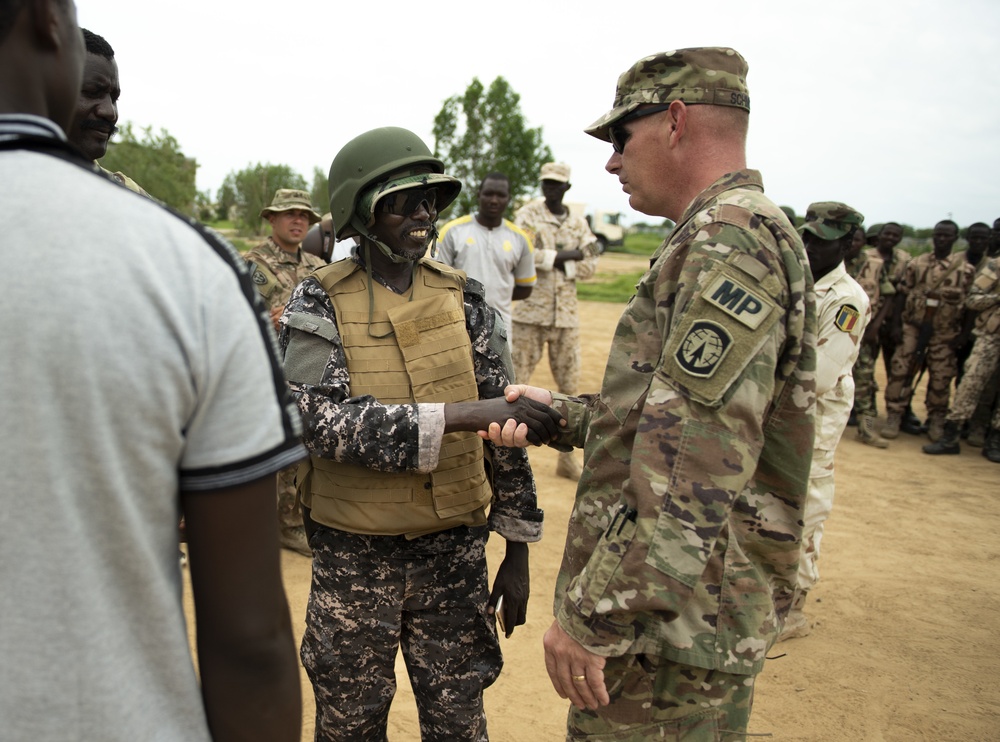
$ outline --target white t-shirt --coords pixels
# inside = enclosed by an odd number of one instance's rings
[[[0,152],[0,200],[7,215],[0,242],[5,268],[0,335],[0,444],[3,482],[0,535],[0,740],[209,740],[209,736],[183,618],[178,550],[179,490],[204,490],[245,483],[276,471],[301,457],[297,418],[285,402],[283,381],[273,351],[273,334],[238,257],[222,241],[214,244],[189,224],[154,203],[57,156],[21,149]],[[0,136],[16,126],[0,115]]]
[[[441,229],[436,259],[452,267],[463,270],[469,277],[477,279],[486,287],[486,301],[502,315],[507,327],[511,327],[513,290],[515,286],[532,286],[537,282],[531,240],[525,232],[505,218],[500,226],[491,229],[483,226],[473,216],[469,215],[449,222]]]

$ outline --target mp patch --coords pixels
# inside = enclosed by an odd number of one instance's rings
[[[702,295],[710,303],[751,329],[756,330],[772,311],[773,303],[768,299],[754,292],[733,278],[724,274],[717,277]]]
[[[860,317],[860,313],[858,309],[853,306],[848,304],[843,304],[838,310],[834,323],[837,328],[844,332],[851,332],[856,325]]]
[[[711,378],[733,345],[733,337],[726,328],[714,322],[703,320],[694,321],[681,343],[674,356],[680,368],[689,374],[701,378]]]

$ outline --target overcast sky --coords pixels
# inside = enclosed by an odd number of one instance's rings
[[[105,37],[115,49],[121,77],[120,122],[167,129],[199,164],[197,186],[214,195],[227,173],[257,162],[287,163],[311,181],[314,166],[326,170],[339,148],[355,135],[377,126],[403,126],[421,135],[432,149],[432,121],[446,97],[463,92],[474,76],[487,85],[501,74],[521,96],[521,108],[530,126],[541,126],[555,157],[573,167],[571,200],[626,213],[632,223],[648,219],[632,211],[615,178],[603,171],[611,146],[585,135],[581,130],[611,107],[617,76],[643,56],[675,48],[705,45],[733,46],[748,60],[752,106],[747,164],[762,171],[767,194],[801,214],[812,200],[842,200],[863,212],[868,223],[894,220],[922,227],[949,216],[963,225],[1000,218],[1000,3],[995,0],[906,0],[650,2],[511,0],[505,2],[301,0],[241,3],[200,0],[149,3],[132,0],[77,0],[79,24]]]

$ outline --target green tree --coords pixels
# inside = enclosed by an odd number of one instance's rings
[[[232,208],[235,224],[240,233],[246,235],[261,234],[261,226],[260,211],[271,202],[276,191],[283,188],[307,190],[305,178],[286,165],[263,164],[257,163],[237,172],[230,172],[226,177],[219,191],[218,200],[221,210],[227,200],[231,202],[225,207],[227,212]]]
[[[541,165],[553,159],[550,148],[543,142],[541,127],[529,129],[519,106],[520,97],[503,77],[497,77],[486,90],[478,78],[474,78],[464,94],[452,96],[445,100],[434,121],[435,155],[445,163],[447,173],[460,179],[463,184],[462,192],[452,209],[455,214],[465,214],[475,210],[477,186],[486,174],[492,171],[504,172],[510,177],[512,205],[520,204],[535,186]]]
[[[160,129],[159,134],[154,134],[151,127],[143,127],[141,139],[137,136],[130,121],[120,129],[117,140],[110,145],[100,165],[113,172],[120,171],[135,181],[153,197],[187,214],[194,215],[196,194],[196,160],[183,155],[177,140],[164,129]]]
[[[329,182],[328,175],[319,167],[314,167],[313,174],[313,185],[310,193],[313,206],[316,210],[322,214],[326,213],[330,210]]]

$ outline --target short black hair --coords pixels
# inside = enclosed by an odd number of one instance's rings
[[[86,48],[87,53],[97,55],[109,60],[113,60],[115,55],[114,51],[110,44],[102,37],[86,29],[81,28]]]
[[[991,230],[990,225],[982,222],[977,222],[970,225],[966,230],[967,235],[972,229],[977,228],[982,228],[987,230]]]
[[[940,221],[935,224],[935,227],[944,225],[947,226],[951,226],[955,231],[957,235],[960,231],[957,223],[950,219],[946,219]]]
[[[510,177],[506,174],[498,171],[492,171],[485,175],[482,179],[477,190],[481,190],[487,180],[500,180],[505,181],[508,185],[508,190],[511,185]]]
[[[902,228],[900,224],[895,222],[890,221],[883,224],[879,232],[880,235],[887,227],[892,226],[896,227],[902,231]]]

